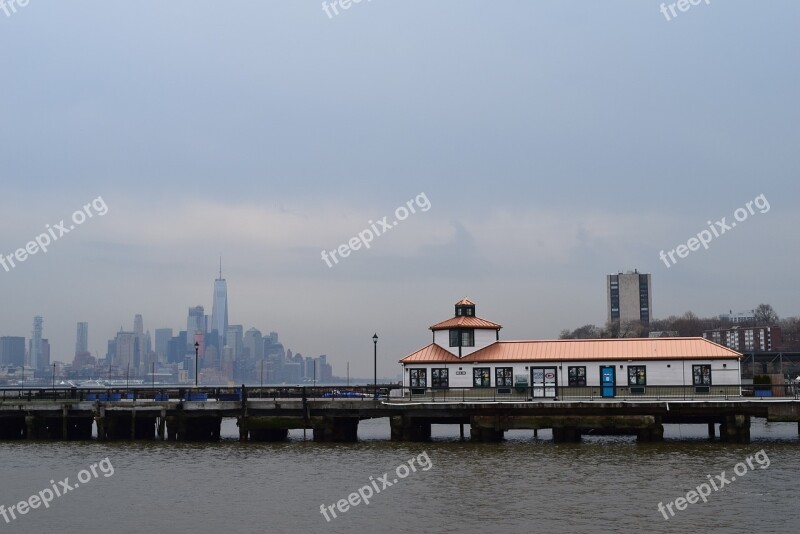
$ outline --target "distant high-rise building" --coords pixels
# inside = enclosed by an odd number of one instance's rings
[[[332,367],[327,361],[327,355],[321,355],[316,359],[318,360],[317,367],[317,382],[330,382],[332,379]]]
[[[137,350],[133,361],[130,365],[138,370],[140,365],[144,365],[150,361],[150,354],[152,350],[152,340],[149,332],[144,332],[143,319],[141,314],[136,314],[134,320],[134,326],[133,330],[137,337]]]
[[[234,360],[238,360],[242,357],[243,349],[243,325],[229,325],[225,336],[226,344],[224,345],[233,349],[233,354]]]
[[[206,325],[206,319],[204,307],[199,305],[189,309],[187,320],[187,339],[192,345],[194,342],[194,335],[198,332],[206,333],[207,330]]]
[[[155,351],[158,357],[159,361],[163,363],[167,361],[167,356],[168,344],[173,335],[173,328],[160,328],[155,330]]]
[[[42,344],[43,322],[43,318],[40,316],[35,316],[33,324],[33,335],[30,341],[29,355],[29,364],[32,368],[37,370],[43,368],[41,367],[42,361]]]
[[[651,275],[640,273],[636,270],[632,272],[607,275],[607,299],[608,321],[615,322],[637,321],[645,325],[649,325],[652,315],[652,296]]]
[[[227,286],[226,281],[222,276],[222,263],[220,258],[220,265],[219,278],[215,279],[214,287],[212,313],[212,321],[211,329],[217,331],[220,338],[220,344],[225,347],[228,343],[226,336],[228,331],[228,317]]]
[[[41,339],[41,346],[42,348],[41,352],[41,356],[39,362],[40,369],[45,369],[50,367],[51,362],[50,349],[50,345],[48,339]]]
[[[178,335],[170,339],[167,346],[167,363],[181,363],[184,361],[184,357],[188,354],[188,340],[189,338],[186,331],[180,331]],[[194,353],[193,347],[191,350],[193,357]]]
[[[25,362],[25,354],[26,350],[24,337],[6,336],[0,338],[0,365],[11,365],[17,367],[22,367]]]
[[[244,335],[244,347],[249,350],[250,358],[256,361],[263,359],[264,355],[264,345],[261,332],[255,328],[250,328]]]
[[[88,322],[77,322],[77,327],[76,344],[75,355],[88,352]]]
[[[122,369],[129,366],[134,369],[138,366],[139,352],[139,345],[138,347],[139,337],[135,332],[129,332],[119,331],[115,339],[115,353],[113,361],[114,365]]]
[[[319,378],[317,376],[317,362],[314,358],[310,357],[306,357],[304,363],[305,364],[304,377],[307,380]]]

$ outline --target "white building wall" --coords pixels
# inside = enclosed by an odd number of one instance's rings
[[[646,369],[646,382],[648,386],[668,385],[673,386],[692,386],[692,365],[711,365],[712,385],[740,385],[740,363],[737,358],[726,359],[659,360],[627,361],[629,360],[549,362],[484,363],[412,364],[404,365],[403,385],[409,387],[409,369],[427,369],[427,387],[431,387],[431,370],[435,368],[448,368],[449,387],[473,387],[473,368],[490,367],[491,387],[496,387],[495,378],[495,369],[501,367],[513,367],[513,376],[526,375],[530,386],[530,375],[532,367],[555,367],[557,371],[557,383],[559,387],[568,387],[568,367],[573,366],[586,367],[587,386],[600,386],[600,366],[614,365],[616,376],[616,386],[628,386],[628,366],[633,365],[644,365]]]
[[[491,344],[497,341],[497,331],[493,329],[474,329],[475,346],[471,347],[461,347],[461,357],[466,356]],[[434,343],[455,355],[459,357],[459,347],[449,347],[450,340],[449,335],[450,330],[438,330],[434,332]]]

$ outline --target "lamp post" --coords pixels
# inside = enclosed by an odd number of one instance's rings
[[[377,399],[377,345],[378,337],[376,333],[372,337],[374,345],[374,398]]]
[[[197,340],[194,345],[196,358],[195,359],[195,386],[197,389],[198,383],[198,369],[199,347],[199,343]]]
[[[53,369],[52,378],[52,383],[53,397],[55,400],[55,373],[56,365],[54,362],[52,365]]]
[[[313,361],[313,387],[316,387],[316,363],[317,359],[315,358],[311,361]]]
[[[264,360],[262,356],[261,362],[260,379],[260,383],[259,398],[263,397],[262,396],[263,386],[263,372]]]

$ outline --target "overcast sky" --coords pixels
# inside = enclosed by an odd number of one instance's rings
[[[748,309],[768,301],[781,316],[798,315],[798,204],[800,157],[800,4],[795,0],[704,2],[668,20],[655,0],[565,1],[366,0],[330,18],[317,0],[245,1],[168,0],[31,2],[8,16],[0,10],[0,217],[0,254],[9,255],[54,225],[100,196],[106,208],[7,272],[0,267],[0,334],[30,337],[33,316],[41,313],[54,360],[73,361],[76,321],[89,321],[90,350],[104,358],[107,340],[141,312],[146,330],[186,328],[187,307],[202,304],[211,313],[212,287],[221,254],[229,290],[230,323],[278,331],[286,347],[310,357],[327,352],[336,374],[372,374],[372,333],[379,333],[379,374],[398,374],[400,358],[431,341],[429,325],[452,316],[454,303],[466,295],[477,303],[477,315],[502,324],[501,339],[554,338],[562,329],[606,322],[605,274],[637,268],[652,273],[654,317],[693,311],[703,316]],[[349,239],[423,192],[431,204],[331,267],[320,257]],[[668,267],[658,257],[702,231],[762,194],[769,204],[712,241]]]

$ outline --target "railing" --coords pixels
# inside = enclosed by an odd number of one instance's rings
[[[562,386],[533,387],[529,386],[505,387],[465,387],[433,388],[427,387],[399,388],[393,392],[389,400],[399,402],[521,402],[563,400],[588,400],[592,401],[613,400],[721,400],[750,398],[755,399],[778,398],[800,400],[800,384],[785,384],[783,385],[720,385],[698,386],[668,385],[650,386],[646,385],[628,386]]]
[[[351,400],[366,401],[387,399],[390,389],[400,387],[395,385],[363,386],[283,386],[279,387],[271,386],[260,387],[256,386],[225,387],[189,386],[150,386],[138,385],[129,387],[109,387],[105,388],[91,387],[0,387],[0,401],[37,401],[82,402],[87,401],[100,402],[151,401],[161,402],[170,401],[223,401],[296,399],[315,400]]]
[[[588,400],[592,401],[611,400],[659,400],[800,399],[800,384],[766,385],[734,385],[686,386],[681,385],[593,386],[561,386],[455,387],[443,388],[415,387],[411,388],[394,385],[379,386],[376,391],[373,386],[356,386],[352,387],[330,386],[255,387],[251,386],[229,387],[186,387],[174,386],[153,388],[144,386],[97,388],[66,387],[46,388],[0,388],[0,401],[83,402],[127,402],[148,401],[153,402],[270,400],[359,401],[420,402],[511,402]]]

